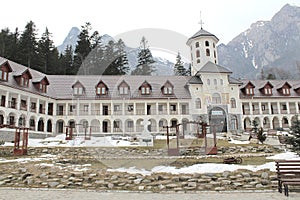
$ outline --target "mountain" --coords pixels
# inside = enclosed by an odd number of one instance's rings
[[[78,37],[78,36],[80,33],[80,29],[76,27],[72,27],[68,34],[61,45],[57,46],[57,48],[59,52],[59,53],[63,53],[68,45],[71,45],[73,50],[75,50],[75,47],[77,43]]]
[[[218,46],[219,64],[228,67],[233,71],[233,75],[238,78],[259,78],[268,76],[270,73],[275,75],[278,79],[291,79],[299,78],[300,72],[300,8],[286,4],[279,12],[274,15],[270,21],[259,21],[251,25],[249,29],[240,34],[226,45],[222,44]]]
[[[153,57],[153,58],[155,62],[154,67],[155,65],[156,71],[152,74],[155,75],[174,75],[173,71],[174,63],[166,59],[158,57]],[[64,53],[65,48],[69,45],[73,46],[72,47],[74,51],[78,40],[78,35],[80,34],[80,30],[76,27],[73,27],[68,34],[61,45],[60,44],[57,48],[60,53]],[[125,46],[125,51],[127,52],[127,56],[130,69],[130,71],[134,70],[138,63],[138,58],[137,60],[139,49],[140,48],[132,48]],[[101,36],[101,42],[104,46],[107,45],[110,40],[111,40],[115,42],[114,38],[106,34],[105,34]],[[188,63],[186,63],[185,67],[188,68]]]

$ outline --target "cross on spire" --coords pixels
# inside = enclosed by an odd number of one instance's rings
[[[202,21],[201,12],[200,10],[200,21],[197,23],[200,24],[201,28],[202,30],[203,28],[203,26],[204,22]]]

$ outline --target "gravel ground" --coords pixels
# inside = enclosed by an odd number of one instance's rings
[[[120,192],[99,192],[95,191],[73,190],[56,190],[34,189],[22,189],[0,188],[0,199],[3,200],[12,199],[17,200],[21,199],[40,200],[63,200],[67,199],[78,200],[92,200],[96,199],[107,200],[115,200],[124,199],[133,200],[137,199],[142,200],[151,200],[155,199],[164,200],[197,200],[201,199],[210,200],[226,199],[235,200],[251,200],[255,199],[260,200],[267,199],[265,200],[300,199],[300,192],[291,192],[288,198],[281,194],[276,191],[242,191],[220,192],[213,192],[209,191],[207,192],[185,193],[139,193],[122,191]]]

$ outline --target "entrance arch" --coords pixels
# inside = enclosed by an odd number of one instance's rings
[[[225,110],[219,107],[213,107],[209,112],[209,124],[211,125],[215,125],[215,128],[216,132],[227,132],[227,119]]]

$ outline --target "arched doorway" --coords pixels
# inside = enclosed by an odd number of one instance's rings
[[[52,121],[49,119],[47,122],[47,132],[52,132]]]
[[[38,131],[44,131],[44,121],[41,117],[38,122]]]
[[[216,132],[227,132],[227,120],[226,113],[222,108],[218,107],[215,107],[211,109],[209,113],[209,123],[210,125],[214,125]]]

